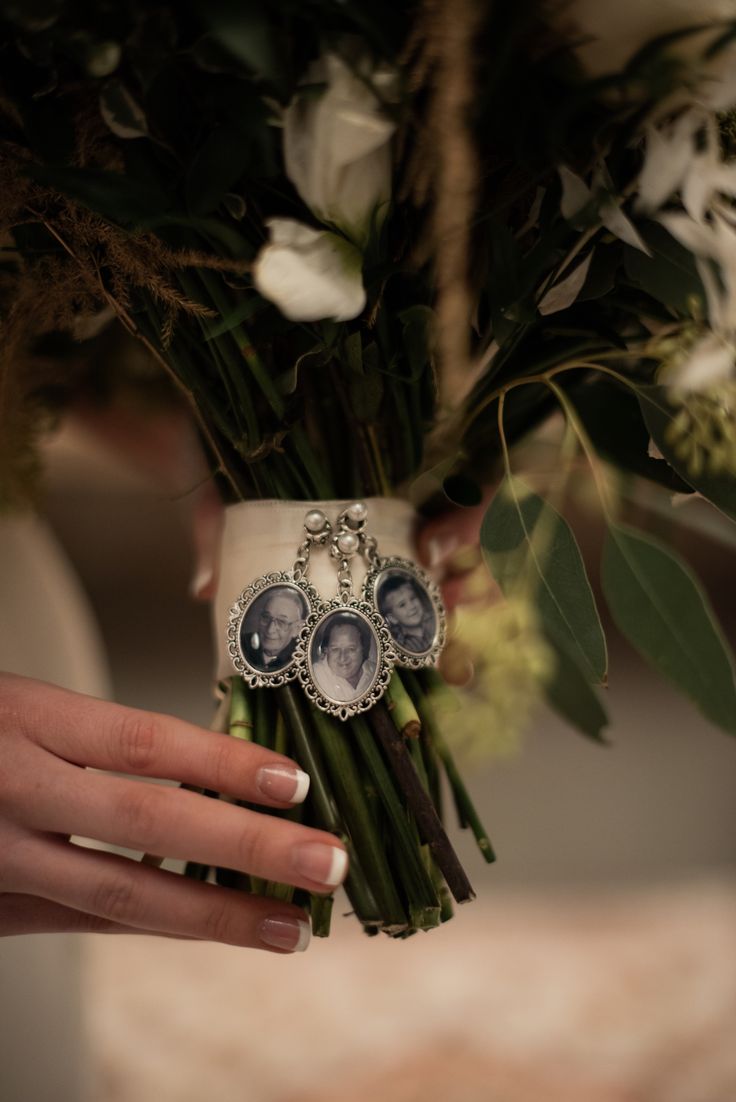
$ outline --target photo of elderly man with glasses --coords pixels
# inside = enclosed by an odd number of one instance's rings
[[[297,637],[304,624],[307,613],[307,605],[304,597],[297,589],[286,586],[275,586],[268,589],[254,602],[243,623],[241,641],[243,654],[249,664],[259,672],[274,672],[285,668],[293,658]]]

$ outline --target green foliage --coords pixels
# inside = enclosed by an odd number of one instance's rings
[[[544,688],[547,701],[558,714],[581,733],[595,742],[606,744],[602,731],[609,722],[607,714],[598,694],[585,675],[578,662],[574,660],[565,648],[558,643],[555,649],[555,668]]]
[[[736,480],[725,474],[715,474],[705,469],[694,473],[677,453],[668,436],[668,429],[677,415],[677,408],[670,403],[665,387],[651,385],[638,387],[637,393],[643,416],[652,438],[672,469],[680,475],[688,488],[699,492],[732,520],[736,521]]]
[[[506,596],[526,597],[536,606],[543,627],[553,644],[561,646],[590,681],[601,682],[606,679],[607,659],[605,637],[577,542],[568,524],[558,512],[517,478],[507,476],[499,487],[483,520],[481,531],[481,547],[492,574]]]
[[[610,524],[603,555],[602,578],[606,599],[617,626],[632,644],[658,672],[691,698],[706,717],[727,732],[736,734],[736,686],[731,652],[718,626],[706,595],[686,565],[671,551],[649,536],[619,524]]]
[[[637,286],[677,314],[688,315],[692,312],[693,299],[705,303],[705,294],[692,254],[670,235],[663,227],[650,221],[639,227],[643,237],[652,252],[650,256],[628,246],[624,246],[624,266],[628,278]]]

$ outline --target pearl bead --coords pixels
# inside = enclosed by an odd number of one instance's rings
[[[367,513],[367,506],[362,502],[356,502],[349,505],[345,511],[346,518],[351,527],[357,527],[366,521]]]
[[[311,510],[306,515],[304,525],[307,531],[311,534],[315,535],[324,531],[328,523],[326,515],[320,510]]]
[[[354,554],[358,550],[359,544],[358,536],[354,533],[350,532],[341,532],[337,538],[337,545],[339,549],[343,554],[348,555]]]

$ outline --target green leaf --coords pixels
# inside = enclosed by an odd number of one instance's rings
[[[244,173],[248,164],[249,145],[244,135],[234,127],[222,126],[216,128],[209,133],[189,167],[185,183],[187,206],[193,215],[207,215],[215,209]]]
[[[537,608],[545,631],[567,649],[590,680],[601,682],[606,679],[607,655],[605,639],[592,591],[576,539],[565,519],[549,504],[518,479],[507,476],[501,484],[486,513],[481,528],[481,547],[492,574],[506,596],[517,594],[526,587],[531,589],[530,596]]]
[[[692,487],[681,479],[669,463],[662,459],[656,459],[649,455],[650,430],[644,420],[641,407],[631,389],[602,377],[576,389],[574,396],[574,404],[597,453],[620,469],[648,479],[673,492],[692,493]]]
[[[694,475],[688,468],[686,463],[679,457],[668,439],[668,429],[678,412],[677,407],[670,406],[666,388],[654,386],[637,387],[637,394],[645,421],[652,438],[669,465],[689,486],[698,491],[730,519],[736,521],[736,478],[723,474],[715,474],[705,470]]]
[[[681,314],[690,313],[690,300],[694,296],[705,302],[704,290],[691,253],[668,233],[662,226],[652,222],[643,224],[642,234],[653,255],[649,256],[638,250],[626,247],[624,251],[624,267],[629,279],[647,293],[671,309]]]
[[[207,335],[204,342],[208,342],[236,328],[242,323],[249,320],[264,308],[264,303],[260,296],[254,295],[242,300],[216,323],[210,323],[207,327]]]
[[[345,337],[344,344],[344,362],[347,369],[354,374],[363,375],[362,335],[359,330]]]
[[[59,190],[93,211],[99,213],[120,225],[139,225],[146,221],[158,220],[171,207],[171,199],[164,191],[151,186],[150,182],[144,183],[116,173],[92,169],[80,169],[72,167],[30,165],[25,171],[36,180]]]
[[[198,4],[201,16],[209,26],[211,37],[234,58],[243,63],[258,76],[268,81],[282,92],[286,87],[281,52],[269,15],[268,5],[262,5],[253,0],[208,0]]]
[[[611,524],[604,548],[602,571],[603,587],[610,610],[618,627],[638,652],[660,673],[693,699],[705,716],[727,732],[736,733],[736,689],[732,657],[705,594],[687,566],[671,551],[648,536],[622,525]]]
[[[278,378],[277,383],[280,393],[285,395],[292,394],[296,391],[299,381],[300,373],[303,367],[311,361],[311,365],[316,368],[323,368],[329,363],[331,356],[330,352],[323,344],[318,343],[297,358],[291,368],[283,372]]]
[[[555,650],[556,664],[555,671],[545,686],[545,694],[551,707],[582,734],[596,742],[606,745],[607,741],[602,734],[602,729],[608,725],[608,716],[595,690],[590,684],[581,668],[571,657],[565,648],[550,640]]]
[[[377,418],[384,391],[383,377],[379,374],[367,372],[361,375],[351,374],[348,382],[350,403],[352,411],[358,420],[364,422],[371,422]]]
[[[148,136],[149,131],[145,112],[122,82],[113,78],[105,83],[100,92],[100,112],[109,129],[118,137],[125,139],[135,139]]]

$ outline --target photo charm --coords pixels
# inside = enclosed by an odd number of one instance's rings
[[[250,687],[283,685],[297,677],[296,655],[297,639],[310,615],[319,603],[319,596],[316,590],[306,579],[295,572],[280,571],[261,576],[245,588],[230,611],[228,631],[228,650],[235,668]]]
[[[446,638],[446,614],[438,587],[427,574],[409,560],[392,557],[375,559],[363,585],[363,597],[368,604],[374,606],[385,620],[396,654],[396,664],[401,667],[417,669],[436,665]]]
[[[343,720],[367,710],[380,700],[388,685],[396,658],[386,623],[371,605],[354,597],[339,596],[328,602],[322,602],[317,610],[310,615],[296,645],[298,675],[307,697],[320,709]]]

